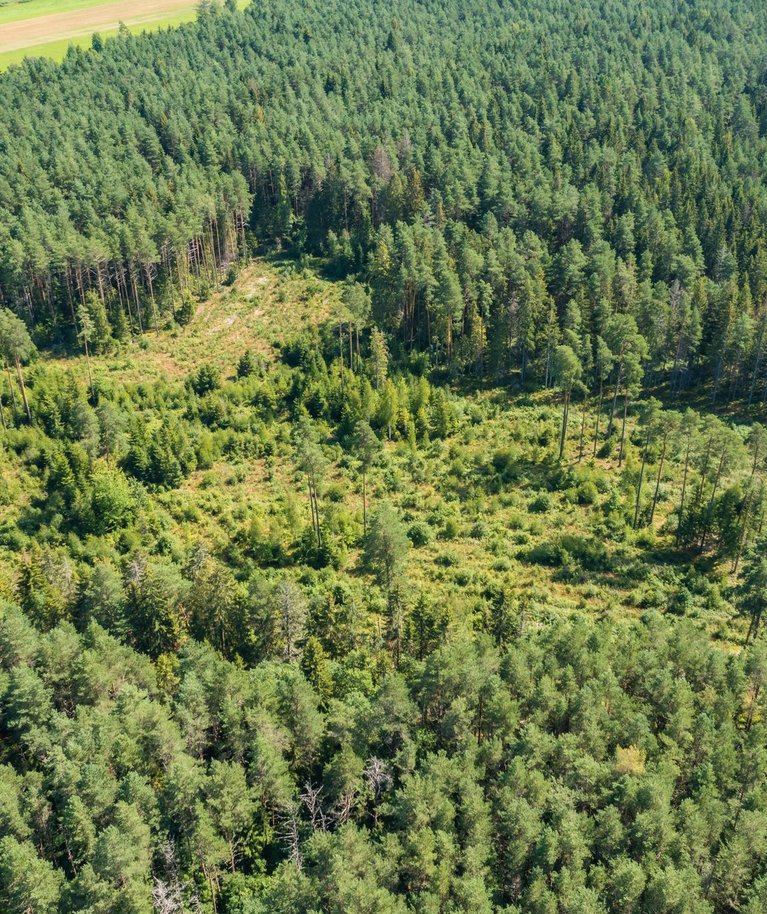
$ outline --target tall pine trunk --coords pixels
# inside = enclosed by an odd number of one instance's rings
[[[660,484],[666,455],[668,436],[664,436],[655,488],[650,515],[648,523],[651,525],[653,521],[659,495]]]
[[[621,467],[623,462],[625,442],[625,436],[627,420],[627,414],[629,399],[628,392],[624,396],[624,404],[621,436],[619,454],[618,466]]]
[[[22,396],[24,406],[28,421],[31,423],[32,417],[22,372],[20,359],[17,355],[15,358],[16,369]]]

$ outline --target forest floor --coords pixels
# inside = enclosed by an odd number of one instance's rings
[[[122,23],[130,29],[140,30],[179,25],[194,19],[198,3],[187,0],[56,0],[29,0],[0,5],[0,70],[19,62],[27,56],[45,56],[61,60],[70,44],[89,47],[94,31],[106,38],[115,35]],[[239,5],[246,5],[247,0]]]

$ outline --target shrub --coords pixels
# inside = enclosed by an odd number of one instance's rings
[[[344,500],[346,489],[340,482],[332,482],[326,486],[325,495],[329,501],[335,503],[339,503]]]
[[[182,326],[189,324],[193,317],[195,312],[195,304],[193,300],[190,296],[186,295],[183,299],[182,303],[176,314],[176,322]]]
[[[613,453],[615,443],[613,438],[608,438],[602,445],[598,451],[597,457],[605,459],[609,458]]]
[[[513,465],[515,458],[513,451],[509,448],[504,448],[495,452],[491,459],[492,464],[496,472],[504,476]]]
[[[440,538],[446,540],[452,540],[458,537],[460,530],[460,525],[458,519],[454,517],[448,517],[445,521],[442,530],[440,534]]]
[[[456,554],[446,551],[439,554],[435,560],[435,563],[444,567],[450,567],[459,564],[460,560]]]
[[[578,503],[582,505],[592,505],[598,500],[599,492],[596,483],[591,480],[584,480],[578,484],[576,491]]]
[[[594,538],[588,538],[572,534],[566,534],[553,541],[536,544],[527,552],[527,560],[532,563],[556,567],[567,567],[574,563],[582,569],[593,571],[602,571],[609,570],[609,554],[604,544]]]
[[[533,513],[546,513],[552,508],[552,499],[548,493],[543,492],[536,496],[529,504],[529,510]]]
[[[571,534],[565,534],[559,538],[560,548],[575,560],[580,567],[593,571],[602,571],[609,570],[609,555],[607,549],[603,543],[595,538]]]
[[[416,521],[408,528],[407,535],[414,547],[422,547],[427,545],[433,541],[433,532],[430,526],[424,522]]]
[[[190,385],[192,389],[198,397],[202,397],[207,393],[216,389],[220,386],[220,373],[216,367],[209,365],[202,365],[190,380]]]

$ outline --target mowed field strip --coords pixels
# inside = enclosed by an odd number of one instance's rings
[[[196,5],[188,0],[118,0],[93,6],[45,15],[36,15],[26,19],[0,24],[0,53],[30,49],[52,42],[76,38],[102,31],[108,32],[118,28],[121,21],[130,26],[153,24],[186,10],[194,11]]]

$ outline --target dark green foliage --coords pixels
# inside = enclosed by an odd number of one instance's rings
[[[709,9],[697,1],[681,7],[659,0],[648,10],[587,2],[566,10],[545,0],[530,5],[424,5],[402,0],[384,10],[368,1],[308,8],[283,0],[264,8],[207,7],[198,25],[149,37],[104,42],[98,53],[72,53],[59,68],[36,60],[3,77],[0,134],[9,139],[0,154],[0,221],[4,227],[0,273],[2,297],[49,337],[71,321],[73,297],[88,302],[95,352],[116,337],[153,328],[169,313],[183,324],[191,318],[192,293],[233,278],[234,263],[248,255],[247,226],[263,241],[329,256],[336,273],[358,272],[368,285],[351,281],[344,293],[350,341],[372,319],[402,343],[425,350],[434,366],[550,384],[557,378],[556,352],[572,351],[597,397],[633,399],[643,363],[675,392],[709,381],[713,399],[764,400],[767,380],[767,244],[764,189],[754,178],[763,154],[764,103],[760,71],[767,35],[755,0],[728,0],[716,28]],[[438,434],[446,434],[444,403],[436,402],[432,420]]]
[[[373,513],[365,542],[365,563],[378,580],[380,584],[388,593],[396,587],[401,576],[409,542],[406,531],[396,513],[389,504],[384,503]]]
[[[198,397],[202,397],[206,394],[217,389],[220,385],[220,377],[218,371],[210,365],[203,365],[190,380],[190,385],[192,389]]]
[[[94,38],[92,52],[71,51],[61,66],[34,60],[0,78],[0,909],[16,914],[430,914],[761,914],[767,904],[767,657],[765,653],[767,440],[754,419],[767,398],[767,193],[764,189],[767,21],[757,0],[491,3],[267,0],[243,11],[203,3],[196,24],[146,37]],[[304,321],[301,331],[245,341],[222,313],[236,301],[243,324],[261,303],[237,271],[253,252],[270,254],[263,301]],[[164,354],[181,363],[193,336],[231,343],[183,369],[165,371]],[[669,410],[679,401],[728,413]],[[147,381],[137,353],[156,361]],[[299,276],[305,295],[287,298]]]
[[[765,661],[754,649],[744,657],[726,657],[689,627],[672,628],[653,618],[615,630],[604,624],[560,624],[524,634],[513,624],[497,648],[484,637],[440,645],[440,620],[423,604],[407,641],[422,660],[411,674],[375,671],[364,696],[346,688],[316,638],[305,641],[300,669],[289,663],[265,663],[249,673],[194,643],[180,653],[174,675],[161,687],[149,663],[93,626],[80,636],[64,625],[43,636],[27,628],[19,611],[6,606],[0,617],[0,730],[4,738],[0,770],[0,895],[7,910],[88,911],[100,897],[109,910],[150,911],[152,886],[189,900],[196,893],[204,911],[246,898],[249,910],[274,910],[277,897],[293,911],[309,911],[342,890],[401,912],[471,893],[473,910],[501,911],[545,898],[554,911],[584,897],[597,911],[726,911],[733,902],[757,912],[767,862],[762,836],[767,822],[762,788]],[[65,723],[72,714],[79,722],[73,733]],[[263,877],[260,860],[272,861]],[[99,752],[86,751],[97,737]]]
[[[237,378],[244,378],[249,377],[256,372],[256,363],[253,354],[249,349],[239,359],[237,367]]]
[[[422,547],[429,544],[434,539],[434,534],[430,526],[422,522],[417,522],[408,527],[407,535],[414,547]]]

